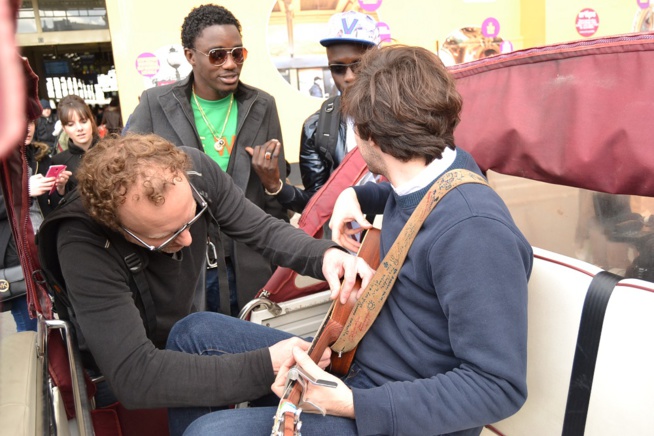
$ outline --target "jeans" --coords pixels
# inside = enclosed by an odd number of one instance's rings
[[[36,318],[32,319],[29,315],[26,295],[25,297],[15,298],[11,303],[11,312],[17,327],[17,332],[30,331],[37,331],[37,324],[38,322]]]
[[[219,268],[206,269],[206,307],[208,311],[215,312],[221,312],[220,301],[220,289],[218,275]],[[230,311],[232,316],[237,316],[239,311],[236,287],[235,273],[233,264],[229,258],[226,258],[227,275],[228,283],[230,290]]]
[[[190,315],[176,323],[168,338],[167,349],[202,355],[215,355],[239,353],[269,346],[292,336],[287,333],[238,319],[208,312],[198,312]],[[251,407],[244,409],[225,409],[225,407],[194,407],[169,409],[169,423],[171,436],[186,434],[238,434],[249,435],[264,434],[269,435],[279,399],[272,395],[252,402]],[[356,434],[356,428],[353,420],[331,416],[327,417],[306,413],[301,416],[306,423],[302,433],[308,435]],[[369,388],[375,385],[359,371],[355,363],[344,381],[349,386]]]

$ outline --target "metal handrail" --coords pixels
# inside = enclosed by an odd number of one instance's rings
[[[86,381],[84,377],[84,372],[78,347],[74,329],[67,321],[59,320],[44,320],[45,331],[43,332],[43,336],[40,340],[44,361],[45,372],[47,375],[48,361],[48,338],[50,330],[60,330],[63,332],[70,369],[71,381],[78,431],[80,436],[93,436],[94,432],[91,414],[91,404],[86,392]]]
[[[238,317],[242,320],[246,320],[252,310],[259,306],[264,306],[264,308],[269,310],[273,315],[277,316],[282,313],[282,308],[276,303],[267,298],[263,297],[259,297],[250,301],[243,307],[239,313]]]

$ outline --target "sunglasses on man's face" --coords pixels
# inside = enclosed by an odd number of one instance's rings
[[[248,52],[246,48],[242,47],[235,47],[230,49],[222,48],[217,48],[211,49],[207,54],[194,48],[191,50],[193,50],[208,57],[210,63],[215,66],[221,66],[227,61],[228,55],[231,55],[233,60],[237,64],[243,64],[247,57]]]
[[[347,71],[348,68],[352,70],[353,73],[357,73],[356,72],[359,66],[360,61],[356,61],[348,64],[330,64],[329,67],[330,70],[333,75],[345,75]]]

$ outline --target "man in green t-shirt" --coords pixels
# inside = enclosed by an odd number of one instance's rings
[[[202,150],[220,165],[245,193],[246,198],[273,216],[288,221],[287,211],[274,196],[267,194],[258,176],[252,169],[252,159],[244,148],[260,146],[262,150],[272,149],[283,140],[275,99],[262,90],[246,85],[239,80],[242,67],[247,57],[247,51],[243,43],[240,23],[230,11],[218,5],[203,5],[192,10],[183,22],[181,36],[186,58],[192,67],[192,72],[187,78],[172,84],[146,90],[142,95],[139,104],[130,118],[127,131],[158,134],[178,146],[190,146]],[[251,298],[265,284],[272,273],[273,267],[268,260],[243,244],[232,241],[222,235],[226,263],[228,278],[232,298],[223,293],[217,298],[218,276],[215,268],[207,270],[207,297],[208,309],[217,311],[218,305],[224,313],[234,313]],[[279,147],[278,167],[280,174],[287,174],[283,150]],[[227,288],[227,281],[222,279],[220,289]],[[213,255],[211,248],[207,254]]]

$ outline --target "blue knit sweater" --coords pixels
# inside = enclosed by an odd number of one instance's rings
[[[361,435],[386,434],[401,435],[479,434],[483,425],[498,421],[516,412],[526,400],[527,283],[531,270],[533,257],[531,247],[514,223],[504,203],[492,189],[478,184],[466,184],[451,191],[432,212],[417,235],[384,308],[358,348],[356,362],[378,387],[370,389],[353,389],[357,428]],[[412,194],[397,196],[388,183],[363,185],[355,188],[364,213],[384,213],[381,246],[382,257],[386,254],[429,186]],[[457,157],[449,169],[463,168],[481,173],[470,154],[457,147]]]

